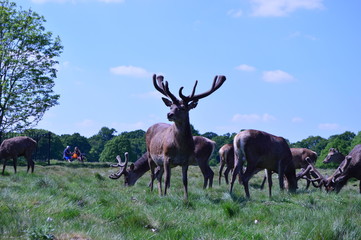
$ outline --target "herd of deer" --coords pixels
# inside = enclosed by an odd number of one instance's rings
[[[150,189],[153,190],[153,180],[158,179],[158,190],[160,195],[167,195],[167,190],[170,186],[171,168],[178,166],[182,166],[182,175],[185,199],[188,199],[188,182],[187,173],[189,165],[198,165],[204,177],[204,188],[212,186],[214,173],[209,165],[209,160],[215,148],[215,142],[201,136],[192,136],[189,118],[189,111],[197,106],[199,100],[208,96],[220,88],[226,80],[226,76],[216,76],[210,90],[201,94],[195,94],[197,80],[193,88],[192,93],[188,96],[183,95],[183,86],[179,90],[179,100],[169,89],[168,82],[161,76],[153,75],[153,85],[164,97],[162,99],[166,106],[171,109],[167,116],[169,121],[173,121],[173,124],[158,123],[151,126],[146,133],[146,145],[147,151],[135,162],[128,167],[128,154],[126,153],[124,162],[117,156],[118,163],[111,167],[120,167],[118,171],[110,175],[110,179],[119,179],[123,174],[125,185],[132,186],[142,176],[150,170],[151,174]],[[233,144],[227,144],[221,147],[219,151],[220,158],[219,185],[221,182],[222,172],[225,165],[227,166],[224,175],[225,179],[228,185],[228,173],[233,172],[230,184],[230,193],[232,193],[234,183],[237,177],[244,187],[246,196],[250,198],[248,183],[253,175],[264,169],[266,173],[262,186],[267,178],[269,189],[269,193],[271,197],[272,180],[271,173],[278,173],[280,189],[284,189],[284,177],[286,178],[289,191],[294,192],[297,188],[297,181],[302,178],[307,180],[307,189],[311,183],[316,187],[325,187],[327,191],[334,190],[338,193],[350,178],[360,179],[360,194],[361,192],[361,145],[357,145],[347,156],[341,156],[335,149],[331,149],[324,162],[330,162],[337,158],[341,159],[340,165],[329,179],[321,175],[314,166],[317,156],[316,152],[303,148],[290,148],[284,138],[275,136],[265,132],[256,130],[245,130],[237,134],[234,138]],[[164,173],[165,179],[164,192],[162,186],[162,177]],[[303,169],[296,175],[295,169]]]
[[[146,145],[147,151],[135,162],[128,167],[128,154],[126,153],[124,162],[117,156],[118,163],[111,166],[120,168],[117,172],[110,175],[110,179],[117,179],[124,175],[125,185],[132,186],[143,175],[150,170],[151,176],[150,187],[152,191],[154,179],[158,179],[158,190],[160,195],[167,195],[167,190],[170,186],[171,168],[178,166],[182,166],[182,175],[184,190],[184,198],[188,199],[188,179],[187,174],[189,165],[198,165],[204,177],[204,188],[212,186],[214,174],[209,165],[209,160],[215,148],[215,141],[199,136],[192,136],[191,125],[189,119],[189,111],[197,106],[199,100],[208,96],[220,88],[226,80],[226,76],[215,76],[211,89],[201,94],[195,94],[197,84],[197,80],[189,97],[182,94],[183,86],[179,90],[179,100],[169,89],[168,82],[161,76],[153,75],[153,86],[163,95],[162,100],[170,110],[166,117],[174,124],[158,123],[153,125],[146,131]],[[284,190],[284,178],[286,178],[289,191],[294,192],[297,188],[297,180],[302,179],[307,179],[307,189],[311,183],[316,187],[324,187],[328,191],[334,190],[338,192],[347,183],[348,179],[353,178],[360,180],[360,194],[361,192],[361,144],[356,146],[346,157],[335,149],[331,148],[324,162],[325,163],[337,161],[340,165],[330,177],[324,177],[314,166],[317,156],[316,152],[303,148],[290,148],[284,138],[275,136],[265,132],[256,130],[247,130],[239,132],[234,138],[233,144],[226,144],[219,149],[220,160],[219,179],[220,185],[223,168],[227,165],[224,175],[226,183],[228,184],[228,173],[232,172],[230,184],[230,193],[232,193],[234,183],[237,177],[244,187],[246,196],[250,198],[248,182],[254,174],[264,169],[266,174],[262,186],[268,179],[269,195],[271,197],[272,180],[271,173],[278,173],[280,189]],[[4,165],[2,173],[4,174],[7,159],[13,158],[14,168],[16,173],[16,158],[24,155],[28,163],[28,169],[34,170],[34,163],[30,156],[36,148],[36,143],[33,139],[26,137],[16,137],[11,139],[4,140],[0,146],[0,160],[4,158]],[[163,192],[162,185],[162,178],[164,174],[165,186]],[[301,169],[301,172],[296,175],[295,169]]]

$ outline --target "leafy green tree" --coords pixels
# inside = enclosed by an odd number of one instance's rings
[[[99,161],[104,162],[112,162],[116,161],[116,156],[119,155],[123,158],[125,152],[129,152],[129,158],[134,159],[135,159],[135,157],[132,153],[131,148],[131,143],[129,139],[122,135],[119,135],[108,141],[105,145],[104,149],[100,155],[100,157]]]
[[[62,142],[64,146],[69,146],[71,147],[71,151],[73,152],[75,147],[78,147],[81,152],[86,156],[88,161],[94,161],[88,155],[89,152],[91,148],[91,146],[89,143],[87,138],[83,136],[82,136],[78,133],[71,134],[73,135],[65,134],[60,136],[61,142]]]
[[[207,132],[203,134],[202,135],[202,136],[208,138],[208,139],[212,139],[218,136],[216,133],[211,132]]]
[[[291,147],[296,148],[306,148],[316,152],[319,156],[320,155],[322,150],[324,149],[328,142],[326,139],[319,136],[311,136],[307,138],[292,144],[291,143]]]
[[[53,92],[54,80],[56,77],[56,66],[59,62],[54,59],[59,56],[63,48],[58,37],[53,38],[52,33],[45,30],[44,26],[45,18],[30,10],[23,10],[14,3],[7,0],[0,0],[0,138],[3,133],[13,131],[19,131],[35,125],[40,121],[47,110],[58,103],[59,96]]]
[[[39,160],[44,160],[48,159],[49,156],[50,158],[51,159],[58,159],[58,160],[62,159],[62,153],[65,147],[61,141],[59,136],[53,133],[43,129],[29,129],[24,132],[24,134],[32,138],[37,141],[37,149],[36,158]],[[49,133],[50,135],[50,144],[49,141]],[[49,149],[50,151],[50,157],[49,154]]]
[[[114,128],[102,127],[96,135],[94,135],[88,139],[89,142],[91,146],[91,149],[89,153],[89,159],[91,159],[94,161],[99,161],[100,155],[103,150],[106,143],[108,141],[115,137],[115,133],[117,132]]]
[[[350,149],[353,149],[356,145],[361,144],[361,131],[358,132],[358,133],[353,139],[351,143]]]
[[[146,151],[145,132],[146,131],[140,130],[136,130],[134,131],[121,133],[121,137],[122,136],[130,141],[131,147],[128,151],[130,155],[130,160],[133,161],[134,161],[142,156]],[[134,159],[133,160],[133,155],[136,158]],[[130,152],[131,150],[131,154]]]

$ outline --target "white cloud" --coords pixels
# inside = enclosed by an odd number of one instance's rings
[[[305,120],[299,117],[293,117],[291,121],[293,122],[291,123],[300,123],[304,121]]]
[[[249,72],[257,70],[256,69],[256,68],[252,66],[244,64],[242,64],[238,66],[237,65],[236,69],[241,71],[245,71]]]
[[[116,75],[121,75],[134,77],[145,78],[150,77],[153,75],[144,69],[139,67],[129,66],[117,66],[119,67],[114,67],[110,69],[110,72]]]
[[[323,0],[250,0],[253,6],[253,10],[252,15],[262,17],[278,17],[285,16],[299,9],[308,9],[306,10],[324,9]]]
[[[242,16],[243,15],[243,11],[240,9],[236,10],[238,9],[232,9],[228,11],[227,14],[228,15],[234,18],[238,18]]]
[[[336,130],[340,128],[340,126],[338,124],[334,123],[321,123],[323,124],[319,124],[318,128],[322,130]]]
[[[267,82],[274,83],[279,83],[292,82],[296,80],[293,76],[283,71],[279,70],[275,70],[273,71],[267,71],[263,72],[263,76],[262,79]]]
[[[247,123],[264,122],[268,122],[276,120],[277,119],[273,116],[267,113],[265,113],[261,115],[257,114],[235,114],[232,118],[232,122],[240,122]]]

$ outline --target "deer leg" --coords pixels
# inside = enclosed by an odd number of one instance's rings
[[[209,178],[208,181],[209,181],[208,184],[209,188],[212,188],[213,182],[214,173],[212,169],[208,166],[207,165]]]
[[[169,161],[164,161],[164,168],[165,182],[165,186],[164,195],[167,195],[167,190],[170,186],[170,182],[171,170],[170,166]]]
[[[284,190],[284,170],[283,161],[279,161],[278,171],[279,185],[281,190]]]
[[[263,180],[261,184],[261,188],[260,186],[261,190],[263,190],[265,182],[266,182],[268,176],[267,175],[267,170],[265,170],[265,172]]]
[[[13,159],[14,171],[16,174],[17,170],[17,157],[15,157]]]
[[[242,175],[241,171],[242,172],[241,168],[242,170],[242,166],[239,166],[239,164],[236,164],[234,169],[233,169],[231,181],[230,186],[230,194],[232,194],[234,182],[236,179],[238,174],[241,174]],[[227,179],[226,182],[228,183]]]
[[[184,199],[187,200],[188,200],[188,179],[187,177],[188,165],[184,165],[183,167],[182,165],[182,175],[183,179],[184,191]]]
[[[207,172],[208,172],[207,166],[205,166],[205,164],[198,163],[198,165],[201,171],[204,178],[203,190],[204,189],[207,187],[208,183],[209,176]]]
[[[31,169],[31,173],[35,172],[34,171],[34,166],[35,164],[31,157],[31,153],[30,156],[28,155],[25,157],[27,161],[27,174],[29,171],[29,169]]]
[[[219,186],[221,183],[222,173],[224,166],[225,165],[223,161],[221,160],[219,171]]]
[[[225,171],[224,174],[225,179],[227,186],[229,183],[229,173],[231,170],[232,169],[227,166]]]
[[[157,178],[158,184],[158,190],[160,197],[162,194],[162,178],[164,170],[162,169],[163,168],[157,167],[155,175],[155,178]]]
[[[273,196],[272,195],[272,191],[271,193],[272,187],[272,171],[268,169],[266,170],[268,182],[269,193],[269,197]]]
[[[359,191],[361,194],[361,181],[360,179],[359,187]]]
[[[155,166],[152,164],[151,163],[152,160],[150,158],[148,163],[150,168],[151,176],[151,180],[149,184],[150,186],[150,190],[153,191],[153,185],[155,177],[156,177],[154,172]]]
[[[7,160],[5,157],[3,164],[2,176],[3,175],[4,175],[6,164]]]

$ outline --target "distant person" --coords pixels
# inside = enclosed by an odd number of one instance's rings
[[[63,154],[63,159],[68,160],[66,161],[71,162],[72,154],[70,150],[70,146],[68,146],[64,149]]]
[[[76,159],[82,162],[83,162],[83,156],[81,152],[78,147],[75,147],[74,150],[72,157],[74,159]]]

